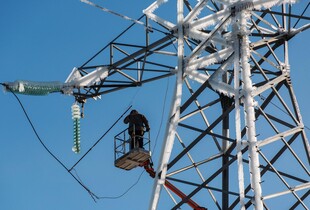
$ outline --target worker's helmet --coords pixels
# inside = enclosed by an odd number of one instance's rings
[[[133,110],[129,113],[132,114],[138,114],[138,111],[137,110]]]

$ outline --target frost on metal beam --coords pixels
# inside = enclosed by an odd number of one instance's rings
[[[20,94],[29,95],[46,95],[50,93],[59,92],[61,92],[65,87],[66,89],[66,84],[58,81],[50,82],[42,82],[23,80],[17,80],[13,82],[9,82],[5,83],[5,91],[9,91]]]
[[[269,144],[282,138],[284,138],[288,136],[292,135],[299,132],[303,130],[303,126],[299,126],[297,127],[281,133],[278,133],[278,134],[266,139],[262,141],[260,141],[258,142],[258,146],[261,147],[265,145]]]
[[[99,67],[92,72],[86,75],[82,76],[79,72],[77,68],[74,68],[71,73],[68,77],[65,82],[56,81],[48,82],[36,81],[18,80],[13,82],[9,82],[5,83],[5,90],[20,94],[29,95],[47,95],[55,92],[59,92],[71,95],[74,88],[79,88],[93,85],[100,82],[108,76],[108,69],[104,67]]]

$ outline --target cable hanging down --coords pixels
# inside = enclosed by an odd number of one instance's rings
[[[117,123],[128,111],[132,106],[129,106],[123,114],[116,121],[99,139],[79,160],[70,170],[45,144],[39,135],[26,110],[24,106],[19,98],[11,88],[7,84],[1,83],[0,83],[4,88],[12,93],[18,102],[22,109],[25,115],[27,120],[29,123],[39,142],[52,158],[56,160],[56,162],[60,165],[76,180],[78,184],[84,188],[95,202],[100,199],[108,198],[110,197],[100,197],[98,196],[94,193],[84,184],[83,183],[80,178],[77,174],[76,170],[74,168],[99,142],[103,139],[103,138]],[[121,197],[129,191],[132,187],[136,185],[138,181],[135,182],[135,183],[120,196],[117,197]],[[72,172],[73,168],[76,175],[75,176]],[[141,174],[138,180],[139,180],[142,174]]]
[[[98,196],[96,195],[87,187],[70,171],[69,170],[61,160],[47,147],[39,135],[32,122],[28,114],[19,98],[15,93],[7,84],[1,83],[0,84],[5,87],[5,89],[10,91],[14,96],[18,102],[22,109],[27,119],[39,142],[43,147],[52,157],[54,159],[77,181],[79,185],[83,187],[89,194],[96,203],[96,199],[98,199]]]

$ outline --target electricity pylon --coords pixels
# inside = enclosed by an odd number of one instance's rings
[[[200,1],[192,7],[188,1],[178,0],[177,5],[177,24],[172,23],[155,15],[154,11],[166,2],[157,1],[144,11],[147,16],[175,33],[178,41],[178,64],[174,103],[171,108],[170,119],[166,132],[165,141],[158,169],[159,173],[155,182],[150,209],[157,209],[163,181],[167,179],[188,193],[187,198],[202,201],[201,206],[213,209],[232,209],[236,208],[245,209],[253,205],[255,209],[284,208],[307,207],[305,200],[310,192],[309,173],[309,160],[310,150],[296,99],[290,78],[290,68],[288,52],[288,41],[298,33],[310,27],[309,23],[297,28],[296,24],[302,17],[291,13],[292,6],[286,1],[219,1],[219,6],[212,1]],[[186,204],[186,198],[175,202],[174,210]],[[188,44],[188,38],[197,41],[197,45],[191,48]],[[216,10],[205,16],[199,14],[211,8]],[[301,169],[301,173],[295,174],[296,167]],[[278,6],[280,11],[270,10]],[[275,200],[283,195],[281,202]],[[184,6],[188,9],[188,13],[184,13]],[[190,79],[199,84],[191,84]],[[181,145],[176,147],[176,141]],[[291,21],[296,17],[296,22]]]
[[[81,66],[74,69],[64,84],[58,86],[52,90],[73,94],[79,102],[130,87],[140,86],[146,83],[171,76],[175,76],[175,89],[155,180],[149,209],[187,209],[189,200],[194,200],[200,207],[195,209],[249,209],[294,209],[298,207],[306,209],[310,194],[309,169],[310,154],[309,143],[290,77],[289,41],[299,33],[304,31],[310,27],[308,7],[309,3],[304,1],[297,3],[293,0],[257,0],[251,1],[215,0],[183,0],[171,1],[158,0],[143,11],[144,15],[130,26],[121,34]],[[166,179],[183,193],[180,199],[167,189],[162,191]],[[22,82],[17,85],[10,84],[13,91],[22,91],[28,83]],[[138,33],[133,26],[141,24],[145,33]],[[134,44],[128,43],[128,37],[137,37]],[[160,29],[149,23],[159,24]]]

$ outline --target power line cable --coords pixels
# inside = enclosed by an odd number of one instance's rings
[[[115,125],[127,112],[132,106],[131,104],[126,110],[117,120],[96,142],[83,156],[74,166],[69,169],[66,167],[64,163],[62,163],[58,157],[51,152],[51,151],[45,144],[42,140],[34,126],[27,112],[24,107],[24,106],[19,98],[6,84],[0,83],[2,85],[8,90],[13,93],[14,97],[16,98],[24,113],[36,136],[40,143],[49,154],[67,171],[89,194],[94,201],[95,202],[100,199],[117,199],[122,197],[128,193],[131,189],[137,185],[141,178],[144,172],[143,170],[142,173],[141,173],[135,183],[134,183],[126,190],[121,195],[112,197],[106,196],[98,196],[89,189],[83,182],[79,176],[75,168],[74,167],[92,150],[103,138]],[[74,171],[75,175],[71,172]]]
[[[117,196],[106,196],[98,197],[98,199],[118,199],[122,197],[127,194],[130,190],[138,184],[142,176],[145,171],[142,171],[135,183],[134,183],[125,191],[121,194]]]
[[[51,151],[45,144],[42,140],[34,126],[30,118],[21,101],[17,95],[12,91],[8,85],[1,83],[0,84],[2,85],[8,90],[12,93],[17,100],[23,111],[31,127],[40,143],[47,152],[63,167],[78,183],[88,192],[95,202],[95,198],[99,197],[97,196],[79,180],[74,176],[59,158],[51,152]]]
[[[132,21],[133,22],[137,24],[139,24],[145,26],[145,24],[141,21],[136,20],[125,15],[123,15],[119,13],[113,11],[98,5],[90,1],[86,0],[79,0],[82,2],[95,7],[100,9],[101,10],[105,12],[107,12],[120,17],[126,20]]]
[[[158,132],[156,137],[155,140],[153,148],[153,152],[155,151],[157,144],[157,143],[159,136],[162,126],[163,122],[164,112],[165,109],[167,96],[170,82],[170,78],[168,76],[168,79],[165,93],[163,105],[162,110],[161,119]]]
[[[270,101],[269,103],[270,103],[284,113],[289,116],[290,116],[286,111],[274,103]],[[259,94],[259,96],[264,102],[266,99],[263,95]],[[304,125],[305,128],[309,130],[310,130],[310,128],[308,126]]]
[[[102,48],[94,55],[80,66],[78,69],[80,69],[87,65],[90,62],[102,52],[106,49],[114,42],[123,35],[132,27],[137,23],[132,23],[124,30],[111,41]],[[149,29],[149,30],[153,30],[161,33],[167,36],[169,35],[170,40],[172,41],[171,37],[173,37],[177,38],[176,35],[170,34],[172,33],[165,32],[161,30],[157,29],[153,27],[148,27],[145,25],[143,25]],[[143,15],[136,20],[139,21],[146,15]],[[174,47],[176,48],[175,45]]]
[[[97,141],[92,145],[94,146],[91,146],[89,150],[68,170],[70,171],[86,156],[101,140],[105,137],[107,133],[109,133],[112,128],[116,125],[123,116],[127,113],[130,108],[131,110],[132,105],[130,105],[126,110],[112,125]]]
[[[129,102],[129,106],[133,106],[137,97],[137,96],[139,93],[141,89],[139,86],[138,88],[132,97],[131,101]]]
[[[137,19],[131,18],[127,16],[116,12],[108,9],[92,2],[88,0],[80,0],[80,1],[89,5],[97,8],[105,12],[107,12],[109,13],[130,21],[134,23],[132,24],[138,24],[143,26],[149,30],[152,31],[154,30],[158,32],[162,33],[166,35],[170,34],[159,29],[154,28],[146,25],[144,22],[140,21],[140,20],[144,15],[141,18]]]
[[[299,22],[303,16],[304,14],[307,10],[310,5],[310,2],[308,2],[308,4],[305,8],[303,12],[301,14],[299,18],[294,25],[293,27],[294,29]]]

